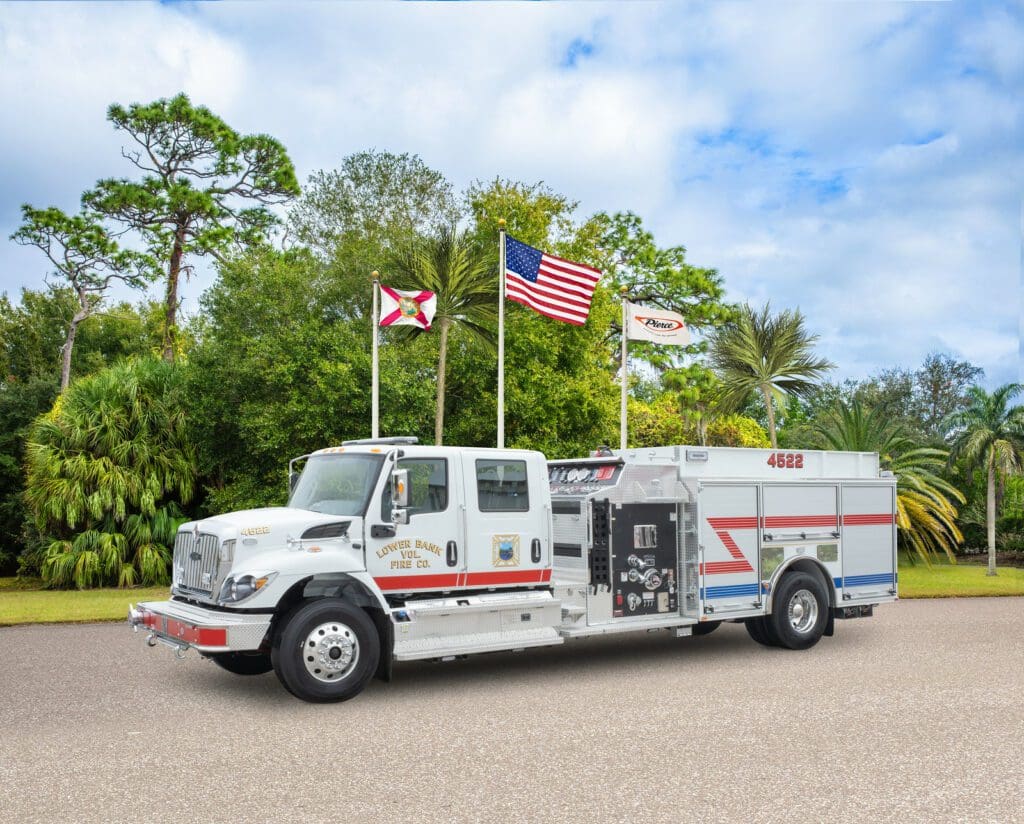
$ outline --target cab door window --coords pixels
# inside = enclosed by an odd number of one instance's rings
[[[526,461],[517,460],[478,459],[476,463],[476,471],[478,494],[478,504],[480,512],[525,512],[529,510],[529,502]]]
[[[399,461],[398,468],[408,471],[410,488],[408,512],[410,516],[427,513],[445,511],[448,507],[449,494],[448,487],[448,471],[447,460],[442,458],[412,458]],[[385,486],[382,496],[381,507],[381,517],[384,522],[389,522],[391,518],[391,500],[389,487]]]

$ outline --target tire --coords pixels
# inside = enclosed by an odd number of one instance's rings
[[[341,599],[327,598],[304,603],[288,615],[274,636],[271,653],[273,667],[279,679],[288,691],[302,700],[319,703],[344,701],[353,698],[363,690],[377,668],[380,654],[379,638],[372,620],[363,610]]]
[[[791,572],[784,576],[776,591],[771,615],[766,617],[766,622],[781,647],[798,650],[810,648],[820,640],[828,620],[828,596],[818,576],[800,572]]]
[[[744,622],[748,633],[753,640],[762,645],[771,647],[775,647],[780,645],[777,638],[774,635],[771,626],[767,621],[766,617],[757,617],[748,619]]]
[[[234,674],[248,676],[265,674],[273,668],[270,655],[257,653],[234,652],[209,654],[207,657],[223,669]]]
[[[720,620],[713,622],[704,622],[693,625],[691,629],[693,636],[705,636],[715,631],[721,624]]]

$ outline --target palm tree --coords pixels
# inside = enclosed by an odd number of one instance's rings
[[[781,403],[785,394],[806,395],[815,388],[815,382],[834,366],[829,360],[812,356],[812,346],[819,336],[809,334],[804,327],[804,319],[799,310],[785,310],[775,316],[771,315],[769,304],[757,313],[748,305],[743,305],[734,323],[716,330],[710,341],[710,363],[723,384],[718,395],[719,403],[728,411],[736,411],[746,403],[752,392],[760,392],[766,407],[772,448],[778,448],[773,399]]]
[[[948,455],[946,450],[918,446],[906,433],[901,424],[894,421],[878,406],[867,411],[859,399],[848,403],[841,401],[815,425],[815,429],[834,450],[879,452],[881,469],[893,472],[897,478],[897,526],[902,545],[911,560],[915,554],[928,565],[932,555],[941,549],[951,561],[955,561],[953,550],[964,539],[956,523],[958,511],[953,501],[964,502],[964,496],[938,473],[945,467]]]
[[[439,445],[443,443],[446,367],[449,334],[455,327],[487,342],[493,339],[493,328],[497,315],[498,281],[494,267],[485,255],[471,243],[468,232],[459,233],[454,227],[448,227],[431,236],[421,239],[400,253],[395,262],[397,276],[402,285],[434,292],[438,300],[433,322],[439,332],[439,347],[435,423],[435,442]]]
[[[1009,407],[1009,401],[1024,389],[1021,384],[1009,383],[998,388],[990,394],[977,385],[968,390],[969,405],[966,409],[949,415],[945,421],[945,428],[952,437],[951,461],[963,457],[969,467],[982,466],[987,474],[986,518],[988,545],[988,575],[996,575],[995,541],[996,533],[996,513],[995,492],[997,478],[1001,484],[1008,474],[1014,474],[1020,471],[1024,454],[1024,406]]]
[[[86,587],[104,584],[166,583],[175,533],[182,519],[178,503],[187,503],[195,492],[197,473],[194,449],[188,437],[182,395],[184,375],[181,368],[154,357],[119,364],[72,383],[50,412],[38,418],[30,429],[26,446],[26,500],[40,534],[48,543],[41,568],[48,585]]]

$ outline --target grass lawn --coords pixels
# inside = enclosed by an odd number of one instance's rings
[[[951,564],[944,561],[933,562],[930,569],[920,562],[913,566],[901,563],[899,570],[899,594],[901,598],[927,598],[993,596],[1024,596],[1024,568],[997,567],[997,577],[986,577],[986,565]]]
[[[124,590],[109,588],[84,591],[59,591],[43,590],[39,581],[23,581],[13,578],[0,578],[0,626],[35,623],[86,622],[125,620],[129,603],[153,600],[167,600],[170,589],[163,587]],[[915,567],[901,562],[899,569],[899,590],[901,598],[975,597],[980,596],[1024,596],[1024,568],[1000,567],[996,577],[985,576],[985,565],[952,564],[937,561],[929,568],[919,562]]]
[[[151,600],[166,600],[169,596],[169,587],[130,589],[100,589],[84,591],[58,591],[38,589],[39,582],[23,582],[13,578],[0,578],[0,626],[30,623],[75,622],[89,622],[125,619],[129,603]]]

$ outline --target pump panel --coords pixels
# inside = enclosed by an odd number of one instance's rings
[[[612,508],[612,564],[613,618],[674,613],[678,612],[677,529],[676,504],[622,504]]]

